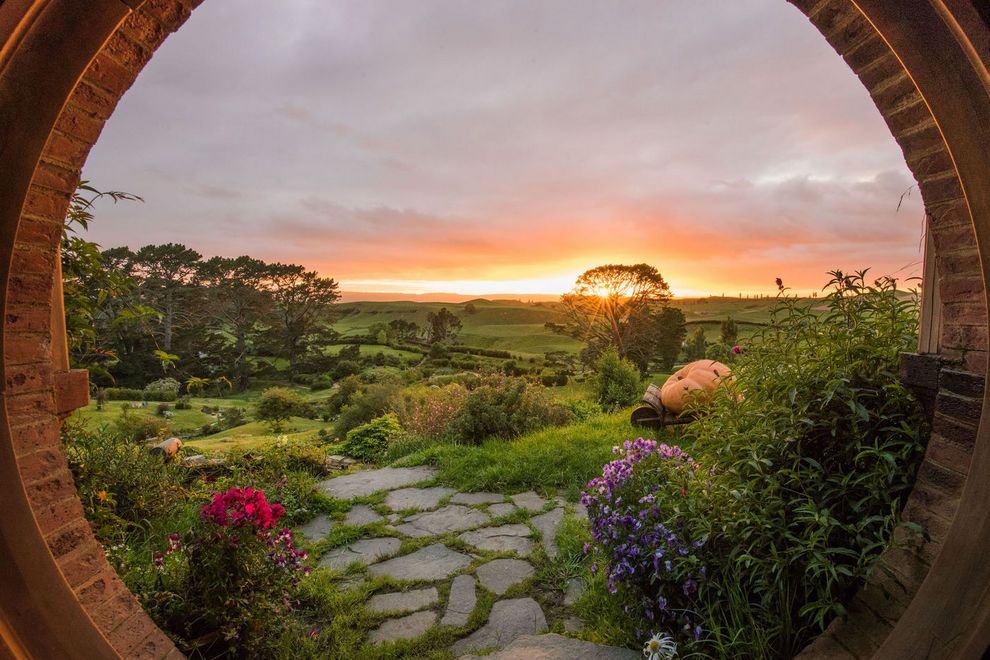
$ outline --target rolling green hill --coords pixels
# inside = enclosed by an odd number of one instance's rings
[[[372,325],[398,319],[413,321],[424,327],[428,314],[445,307],[459,317],[463,326],[456,342],[467,346],[511,351],[525,357],[541,355],[549,351],[578,352],[582,344],[573,339],[555,334],[544,327],[545,322],[562,322],[564,317],[559,303],[551,302],[526,303],[515,300],[479,300],[470,301],[477,312],[470,314],[465,311],[467,303],[405,302],[353,302],[339,305],[340,317],[334,327],[344,336],[364,335]],[[718,339],[720,321],[730,316],[738,323],[740,336],[744,338],[770,319],[769,311],[776,299],[745,299],[726,297],[703,298],[677,298],[671,304],[683,310],[689,326],[701,323],[710,342]]]

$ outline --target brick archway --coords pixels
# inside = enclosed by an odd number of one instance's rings
[[[4,292],[0,424],[0,577],[0,656],[49,658],[182,657],[113,572],[87,525],[59,441],[59,416],[85,398],[85,379],[68,370],[58,305],[57,250],[62,218],[86,157],[116,105],[162,41],[188,18],[199,0],[8,0],[0,3],[0,286]],[[941,300],[929,300],[926,312],[941,317],[940,356],[946,368],[928,373],[935,395],[933,436],[905,514],[928,527],[932,540],[924,546],[888,551],[883,562],[890,568],[855,598],[848,614],[804,652],[807,657],[979,657],[990,642],[990,564],[984,560],[990,541],[990,426],[989,399],[983,386],[987,369],[987,267],[990,263],[990,13],[984,0],[787,0],[804,12],[869,90],[919,184],[928,212]]]

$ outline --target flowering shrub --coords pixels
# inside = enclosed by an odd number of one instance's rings
[[[439,388],[430,389],[407,397],[402,421],[402,425],[410,434],[435,441],[444,439],[450,422],[460,411],[468,394],[467,388],[459,383],[451,383]]]
[[[687,497],[692,491],[706,487],[699,465],[678,447],[640,438],[612,450],[621,457],[604,466],[602,476],[591,479],[581,501],[588,509],[596,558],[603,563],[609,591],[615,593],[622,591],[628,603],[627,609],[634,609],[652,625],[674,631],[683,631],[686,641],[696,641],[702,633],[700,621],[693,611],[699,583],[707,573],[699,552],[706,541],[693,522],[704,513],[693,509],[699,498]],[[597,560],[592,570],[598,572]]]
[[[285,511],[279,503],[269,503],[263,491],[246,486],[217,493],[201,507],[198,521],[184,537],[177,532],[169,535],[164,549],[155,552],[152,558],[153,569],[157,576],[157,588],[141,591],[145,605],[160,624],[177,635],[184,651],[215,657],[227,653],[243,657],[262,656],[267,639],[281,628],[293,606],[293,594],[301,573],[309,573],[309,567],[303,564],[308,554],[294,546],[292,531],[277,526]]]

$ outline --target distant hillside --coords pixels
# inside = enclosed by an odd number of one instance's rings
[[[467,298],[460,302],[388,301],[362,301],[339,304],[340,318],[334,327],[344,335],[363,335],[371,325],[398,319],[413,321],[424,327],[427,314],[445,307],[461,319],[463,328],[456,341],[467,346],[505,350],[524,355],[540,356],[549,351],[560,350],[577,353],[581,347],[581,342],[549,332],[543,325],[547,322],[561,322],[565,320],[559,302],[524,302],[517,300],[491,300],[480,298]],[[718,339],[720,322],[730,316],[739,322],[740,337],[744,338],[770,319],[769,311],[776,301],[772,298],[756,299],[721,297],[677,298],[671,304],[683,310],[690,334],[692,326],[702,325],[710,342]],[[471,302],[476,311],[473,315],[464,311],[467,302]]]
[[[454,293],[436,292],[418,294],[387,292],[363,292],[341,291],[341,303],[358,302],[393,302],[397,301],[412,302],[438,302],[461,303],[479,299],[480,296]],[[504,294],[488,294],[484,298],[490,300],[510,300],[522,302],[541,302],[558,301],[559,295],[553,294],[518,294],[506,293]]]

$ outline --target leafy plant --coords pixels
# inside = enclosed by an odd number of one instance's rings
[[[377,418],[366,424],[357,427],[349,431],[340,450],[345,454],[362,461],[373,461],[381,457],[388,448],[390,440],[402,432],[402,428],[395,415],[390,413]]]
[[[281,431],[286,421],[293,416],[299,415],[305,406],[305,402],[301,395],[291,389],[283,387],[274,387],[264,390],[255,408],[255,416],[258,420],[268,423],[272,431],[277,433]]]
[[[595,399],[603,408],[611,410],[634,403],[642,395],[642,388],[639,369],[635,365],[621,357],[615,349],[608,349],[602,354],[597,363],[592,383]]]

